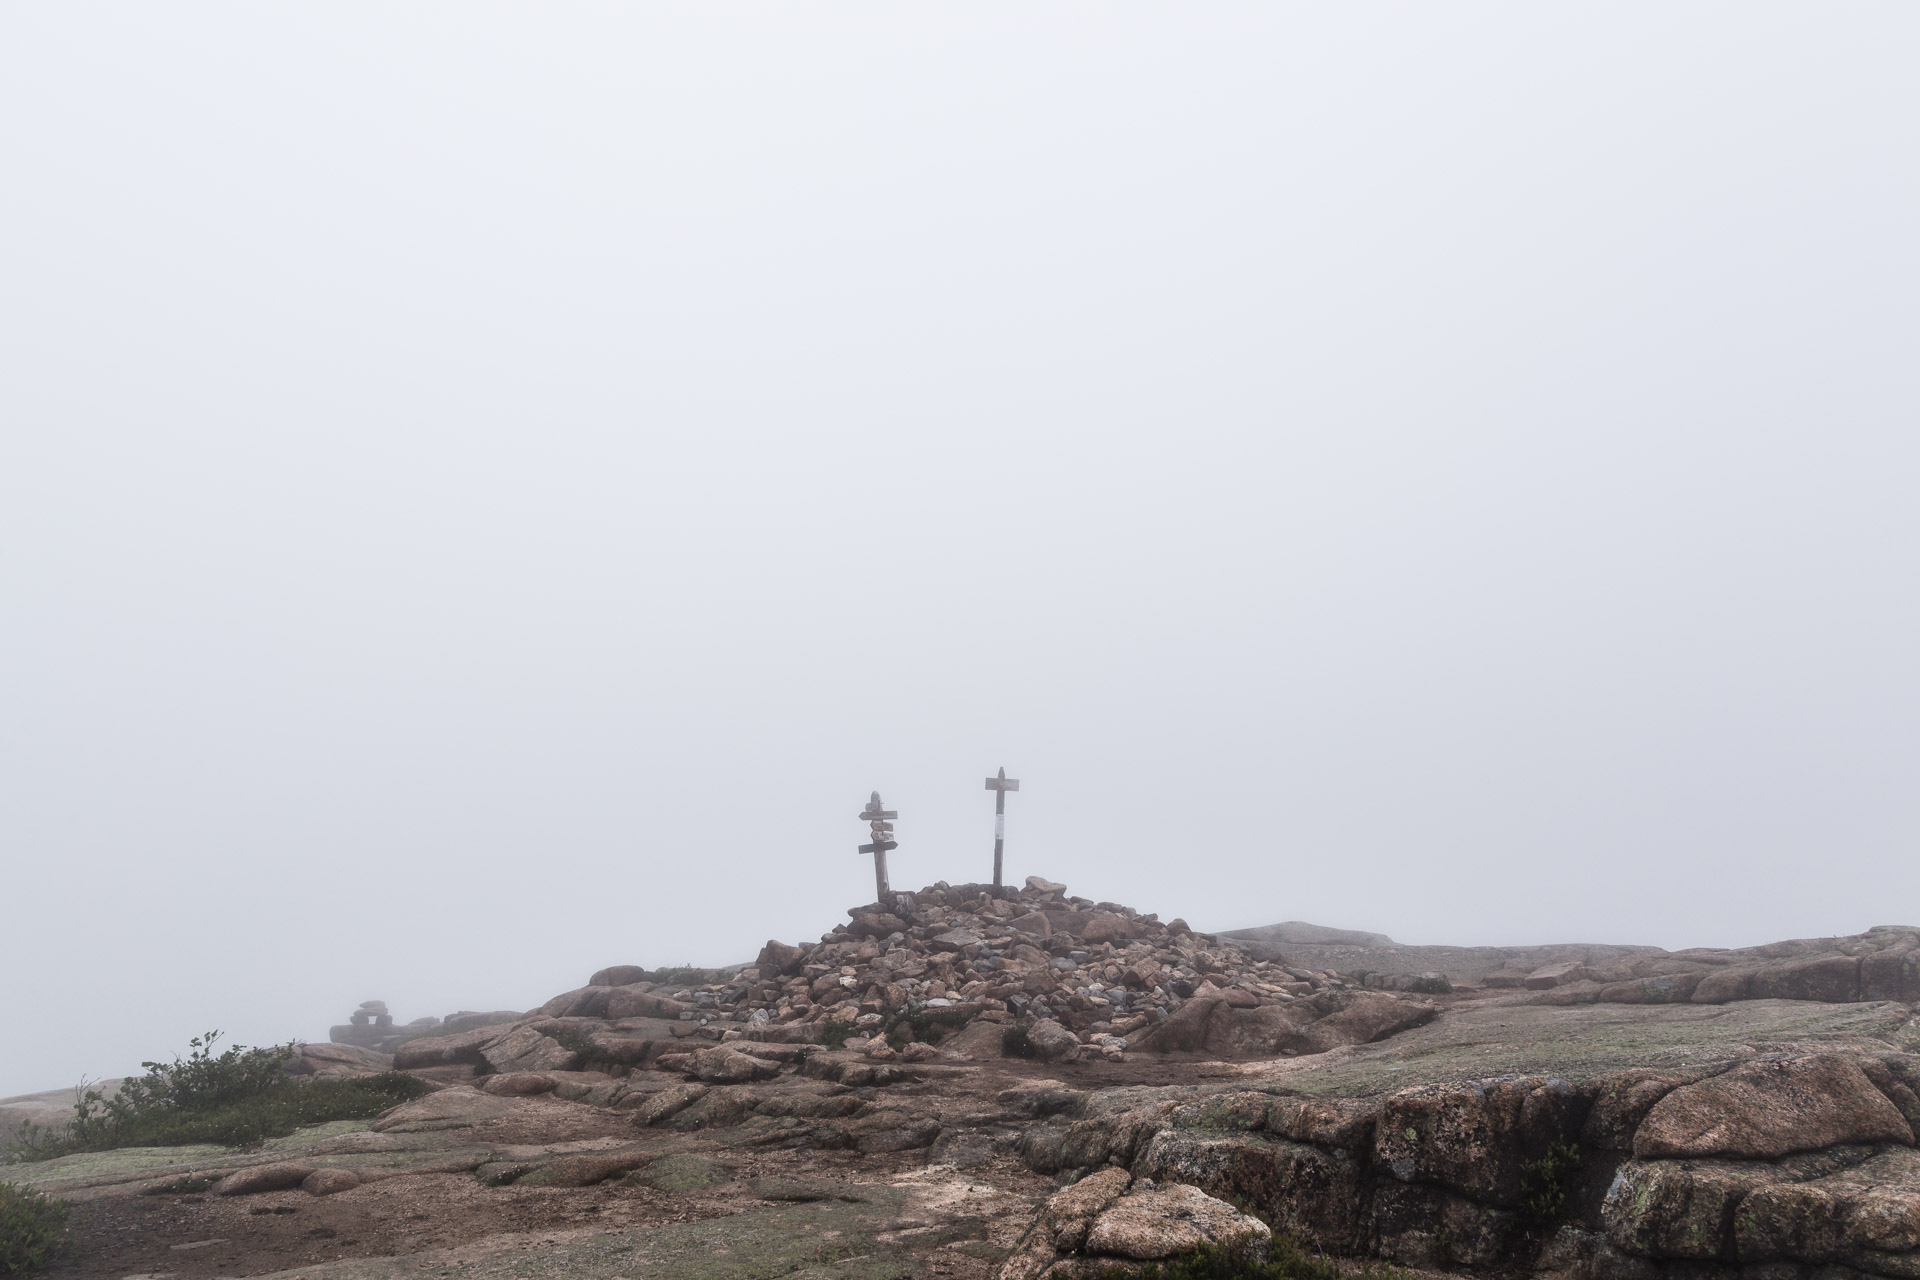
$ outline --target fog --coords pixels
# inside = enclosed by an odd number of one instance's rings
[[[1920,240],[1920,10],[1748,2],[1670,5],[7,5],[0,19],[0,804],[0,1096],[124,1072],[213,1027],[244,1043],[320,1038],[363,999],[384,998],[399,1018],[535,1005],[607,964],[739,963],[769,938],[816,938],[874,890],[858,811],[874,788],[900,813],[894,887],[990,877],[994,769],[1009,769],[1007,870],[1217,930],[1298,918],[1421,942],[1736,945],[1918,921]]]

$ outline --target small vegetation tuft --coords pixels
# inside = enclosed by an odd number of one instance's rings
[[[1530,1226],[1541,1227],[1557,1221],[1564,1215],[1567,1205],[1567,1183],[1570,1174],[1578,1168],[1581,1153],[1575,1143],[1562,1141],[1552,1144],[1540,1158],[1523,1164],[1520,1209],[1521,1216]]]
[[[580,1069],[587,1070],[604,1069],[616,1063],[613,1057],[588,1034],[574,1027],[564,1027],[547,1034],[564,1048],[578,1055],[580,1059]]]
[[[948,1026],[925,1010],[916,1010],[906,1015],[896,1026],[906,1026],[908,1034],[903,1037],[902,1043],[913,1040],[917,1040],[930,1045],[936,1044],[947,1034]]]
[[[216,1054],[213,1049],[221,1033],[214,1031],[190,1040],[188,1057],[168,1063],[144,1062],[145,1076],[128,1080],[114,1098],[87,1089],[75,1106],[75,1117],[64,1129],[29,1127],[8,1152],[13,1159],[42,1160],[73,1153],[135,1147],[213,1144],[244,1149],[302,1127],[337,1120],[367,1118],[432,1091],[427,1083],[405,1073],[391,1072],[363,1078],[306,1080],[286,1076],[285,1066],[297,1051],[294,1045],[254,1048],[234,1045]]]
[[[24,1275],[53,1261],[66,1247],[67,1208],[62,1203],[34,1190],[0,1181],[0,1278]]]

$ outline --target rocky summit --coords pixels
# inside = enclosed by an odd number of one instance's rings
[[[467,1060],[500,1071],[566,1069],[598,1056],[630,1066],[650,1064],[679,1038],[768,1043],[831,1043],[879,1063],[910,1059],[950,1032],[948,1052],[1014,1049],[1044,1060],[1122,1060],[1127,1052],[1293,1055],[1375,1040],[1434,1017],[1433,1004],[1359,988],[1336,973],[1254,956],[1240,945],[1121,905],[1069,896],[1063,886],[1033,876],[1020,891],[943,884],[849,911],[850,920],[809,946],[769,940],[753,964],[724,970],[652,974],[637,965],[619,965],[596,972],[586,986],[553,997],[533,1017],[396,1043],[396,1062],[404,1068]]]
[[[292,1064],[315,1078],[409,1071],[433,1090],[372,1120],[321,1124],[252,1149],[154,1148],[66,1156],[5,1171],[72,1202],[78,1251],[61,1268],[73,1275],[377,1277],[926,1277],[1019,1280],[1113,1275],[1210,1247],[1257,1260],[1286,1248],[1444,1273],[1602,1280],[1834,1280],[1920,1276],[1920,930],[1899,927],[1739,950],[1668,951],[1591,943],[1517,948],[1405,947],[1377,934],[1296,923],[1214,935],[1036,878],[1017,889],[943,884],[858,907],[815,943],[768,942],[752,962],[709,971],[611,965],[535,1010],[456,1014],[399,1024],[374,1000]]]

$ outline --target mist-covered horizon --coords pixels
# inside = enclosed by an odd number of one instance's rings
[[[363,999],[384,998],[398,1018],[535,1005],[607,964],[739,963],[769,938],[815,938],[873,892],[857,811],[874,788],[900,813],[896,887],[990,876],[993,769],[1009,770],[1007,869],[1214,931],[1299,919],[1422,943],[1746,945],[1918,920],[1917,483],[1920,90],[1909,70],[1920,13],[1892,5],[912,8],[772,6],[307,8],[196,4],[12,6],[0,15],[0,276],[7,280],[0,404],[0,966],[0,1097],[125,1072],[214,1026],[245,1044],[319,1038]]]

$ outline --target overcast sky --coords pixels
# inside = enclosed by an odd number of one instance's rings
[[[1010,770],[1008,869],[1216,930],[1299,918],[1422,942],[1740,945],[1920,920],[1920,236],[1920,9],[1904,4],[835,5],[59,4],[0,8],[0,1095],[121,1073],[215,1026],[248,1044],[324,1035],[363,999],[385,998],[399,1017],[535,1005],[603,965],[741,962],[768,937],[815,938],[873,892],[857,811],[875,787],[900,814],[895,887],[989,877],[993,769]]]

